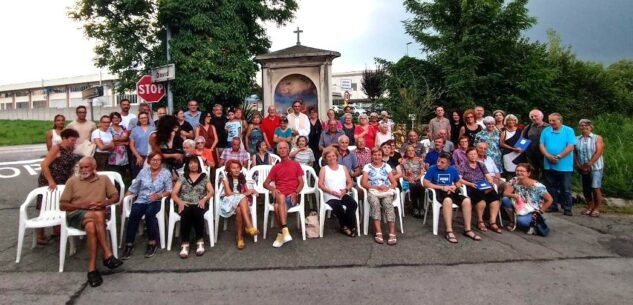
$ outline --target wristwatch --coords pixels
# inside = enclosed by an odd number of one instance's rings
[[[560,160],[561,158],[561,156],[559,155],[557,155],[553,157],[557,160]]]

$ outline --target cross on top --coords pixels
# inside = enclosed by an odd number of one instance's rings
[[[300,34],[304,31],[299,29],[301,28],[297,27],[296,31],[294,31],[292,32],[297,34],[297,43],[296,43],[297,45],[301,45],[300,40]]]

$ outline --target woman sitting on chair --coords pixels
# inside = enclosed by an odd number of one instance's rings
[[[420,210],[424,191],[421,180],[424,174],[424,160],[416,156],[416,147],[410,144],[405,151],[405,157],[403,158],[403,162],[400,166],[402,172],[403,184],[407,185],[410,192],[410,197],[413,208],[413,217],[419,218],[422,214]]]
[[[537,217],[537,214],[542,214],[549,208],[553,201],[552,197],[547,191],[546,187],[539,182],[530,178],[532,171],[531,165],[524,163],[519,163],[516,168],[516,176],[507,183],[504,190],[502,201],[503,207],[513,214],[516,214],[516,223],[510,223],[507,227],[508,231],[513,231],[518,226],[524,228],[529,228],[533,219]]]
[[[330,146],[325,148],[322,155],[326,161],[326,166],[322,167],[319,174],[319,180],[318,185],[323,194],[324,201],[332,208],[339,222],[342,233],[350,237],[355,237],[358,233],[356,230],[356,223],[355,219],[357,204],[354,200],[348,193],[353,188],[353,183],[350,174],[345,166],[338,164],[337,160],[338,156],[338,152],[336,148]]]
[[[193,226],[195,231],[197,248],[196,255],[201,256],[205,253],[204,242],[204,215],[209,208],[207,204],[209,200],[213,195],[213,187],[208,177],[202,170],[202,166],[200,160],[197,156],[190,156],[185,159],[184,175],[179,178],[174,187],[171,197],[177,206],[177,212],[181,218],[180,224],[181,238],[181,249],[179,256],[184,259],[188,257],[189,253],[189,243],[191,227]]]
[[[392,202],[397,188],[397,184],[393,176],[391,167],[383,161],[383,152],[378,148],[372,149],[372,162],[364,166],[362,175],[361,186],[367,190],[367,199],[370,205],[370,214],[373,220],[375,231],[374,241],[379,244],[383,244],[384,242],[380,221],[381,221],[381,206],[388,224],[389,230],[389,238],[387,242],[390,245],[396,245],[397,241],[395,231],[395,214]]]
[[[242,165],[236,160],[228,160],[225,167],[228,169],[227,176],[223,181],[224,195],[218,204],[220,205],[219,214],[222,217],[227,218],[236,213],[236,234],[237,248],[240,250],[244,249],[245,245],[243,237],[243,230],[252,237],[260,233],[257,228],[253,227],[249,206],[249,196],[256,194],[256,190],[247,188],[245,176],[241,173]]]
[[[162,167],[163,158],[161,154],[153,152],[148,157],[149,166],[142,169],[126,193],[126,196],[132,195],[136,195],[136,199],[132,205],[126,235],[126,242],[122,257],[122,259],[128,259],[131,255],[133,251],[135,238],[141,218],[145,215],[145,221],[148,233],[148,243],[145,255],[146,258],[152,257],[156,253],[157,245],[157,241],[159,241],[158,224],[156,214],[161,210],[161,198],[169,196],[172,190],[172,176],[168,169]]]

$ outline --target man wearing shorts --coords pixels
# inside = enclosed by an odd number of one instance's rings
[[[464,235],[478,242],[482,238],[472,231],[471,226],[471,217],[472,209],[470,199],[457,193],[461,186],[459,173],[454,167],[449,165],[451,157],[449,153],[441,152],[437,160],[437,164],[430,166],[425,175],[423,183],[425,188],[435,190],[437,201],[441,203],[443,208],[442,212],[446,229],[446,233],[445,238],[451,243],[457,243],[457,239],[453,233],[452,222],[452,204],[461,205],[464,222]]]
[[[60,200],[60,209],[67,212],[66,219],[68,226],[86,231],[89,260],[88,273],[88,282],[93,288],[101,285],[103,281],[99,272],[96,267],[97,245],[103,249],[103,265],[110,269],[114,269],[124,264],[114,256],[109,245],[106,229],[106,207],[117,202],[119,197],[116,189],[110,180],[104,176],[96,175],[96,160],[92,157],[83,157],[79,162],[79,168],[80,176],[71,177],[66,184]]]
[[[278,248],[292,239],[287,226],[287,213],[289,209],[297,205],[299,199],[298,195],[302,189],[304,184],[303,177],[304,173],[299,163],[289,158],[289,148],[288,143],[282,141],[277,146],[277,152],[282,160],[273,166],[268,176],[264,182],[264,187],[270,191],[275,201],[274,208],[275,219],[280,229],[274,242],[273,247]],[[274,182],[274,186],[270,184]]]

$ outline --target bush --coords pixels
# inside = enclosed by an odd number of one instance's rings
[[[604,160],[605,164],[603,183],[603,190],[606,196],[624,198],[633,198],[633,188],[631,174],[633,171],[633,136],[633,118],[618,114],[604,114],[599,116],[593,121],[594,125],[594,132],[602,136],[605,144]]]

